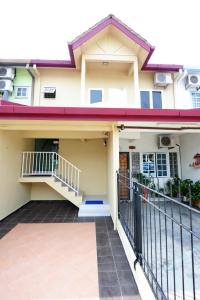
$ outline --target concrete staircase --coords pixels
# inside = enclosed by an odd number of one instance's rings
[[[73,203],[73,204],[79,208],[81,203],[82,203],[83,196],[70,189],[70,188],[61,181],[60,181],[56,178],[52,176],[29,176],[25,177],[21,177],[19,178],[19,182],[24,183],[45,183],[48,185],[61,195],[67,200],[68,200]]]
[[[80,193],[79,182],[81,170],[70,162],[55,152],[23,152],[22,157],[21,177],[19,178],[19,182],[24,183],[45,183],[47,184],[66,199],[70,201],[75,205],[79,207],[83,197]]]

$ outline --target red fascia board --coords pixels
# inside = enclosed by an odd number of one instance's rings
[[[13,113],[14,111],[14,106],[9,105],[5,106],[7,105],[1,105],[0,108],[0,115],[6,114],[9,113]]]
[[[171,72],[169,71],[173,72],[177,72],[181,69],[183,69],[183,65],[167,64],[148,64],[144,67],[142,67],[142,70],[145,71],[156,71]]]
[[[61,107],[46,107],[32,106],[28,106],[24,107],[14,106],[13,110],[14,114],[31,115],[64,115],[65,113],[65,108]]]
[[[35,107],[5,106],[0,106],[0,119],[12,119],[35,120],[83,120],[87,121],[91,120],[98,121],[146,121],[150,122],[159,121],[166,121],[185,122],[196,121],[200,122],[200,109],[185,110],[165,109],[139,109],[107,108],[84,108],[72,107],[68,108],[64,107]]]

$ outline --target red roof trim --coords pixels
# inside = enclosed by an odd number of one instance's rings
[[[83,120],[87,121],[91,120],[98,121],[147,121],[151,122],[156,121],[162,121],[189,122],[194,121],[200,122],[200,109],[183,110],[167,109],[137,109],[115,108],[89,108],[71,107],[67,108],[63,107],[44,107],[22,106],[18,106],[4,105],[0,107],[0,119],[29,120]]]
[[[35,64],[39,67],[45,67],[68,68],[76,68],[75,63],[74,54],[74,50],[79,47],[90,39],[106,27],[111,24],[126,35],[133,41],[139,45],[147,51],[148,55],[141,69],[141,70],[146,71],[168,71],[177,72],[184,67],[182,65],[160,64],[147,64],[154,51],[155,47],[154,47],[138,34],[118,19],[114,15],[110,15],[105,18],[88,30],[75,39],[70,43],[68,45],[69,52],[70,56],[70,60],[43,60],[35,59],[31,60],[31,64]]]

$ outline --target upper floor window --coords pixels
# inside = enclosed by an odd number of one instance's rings
[[[28,87],[24,87],[16,86],[15,89],[15,97],[18,98],[28,98]]]
[[[55,99],[56,97],[56,88],[54,87],[44,87],[43,90],[43,95],[45,96],[42,96],[46,99],[50,99],[48,98]]]
[[[140,91],[141,107],[142,108],[147,108],[162,109],[162,92],[160,91]]]
[[[90,89],[89,92],[89,96],[90,104],[92,104],[101,103],[103,100],[103,90],[101,89]]]
[[[200,92],[194,92],[190,93],[192,94],[192,107],[195,108],[200,108]]]

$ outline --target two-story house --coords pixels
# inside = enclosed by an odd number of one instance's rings
[[[0,109],[1,183],[0,220],[30,200],[56,200],[67,199],[79,207],[83,200],[100,200],[108,206],[115,225],[117,218],[117,192],[116,173],[120,167],[121,172],[128,172],[134,175],[140,173],[155,178],[162,185],[168,178],[176,176],[195,179],[199,177],[199,169],[192,167],[193,157],[199,150],[199,140],[197,136],[200,129],[199,124],[200,116],[198,111],[182,105],[182,100],[178,86],[183,78],[184,71],[182,65],[151,64],[149,61],[154,51],[154,47],[138,34],[112,15],[110,15],[79,36],[68,45],[70,61],[32,60],[1,60],[0,75],[0,88],[2,100]]]

